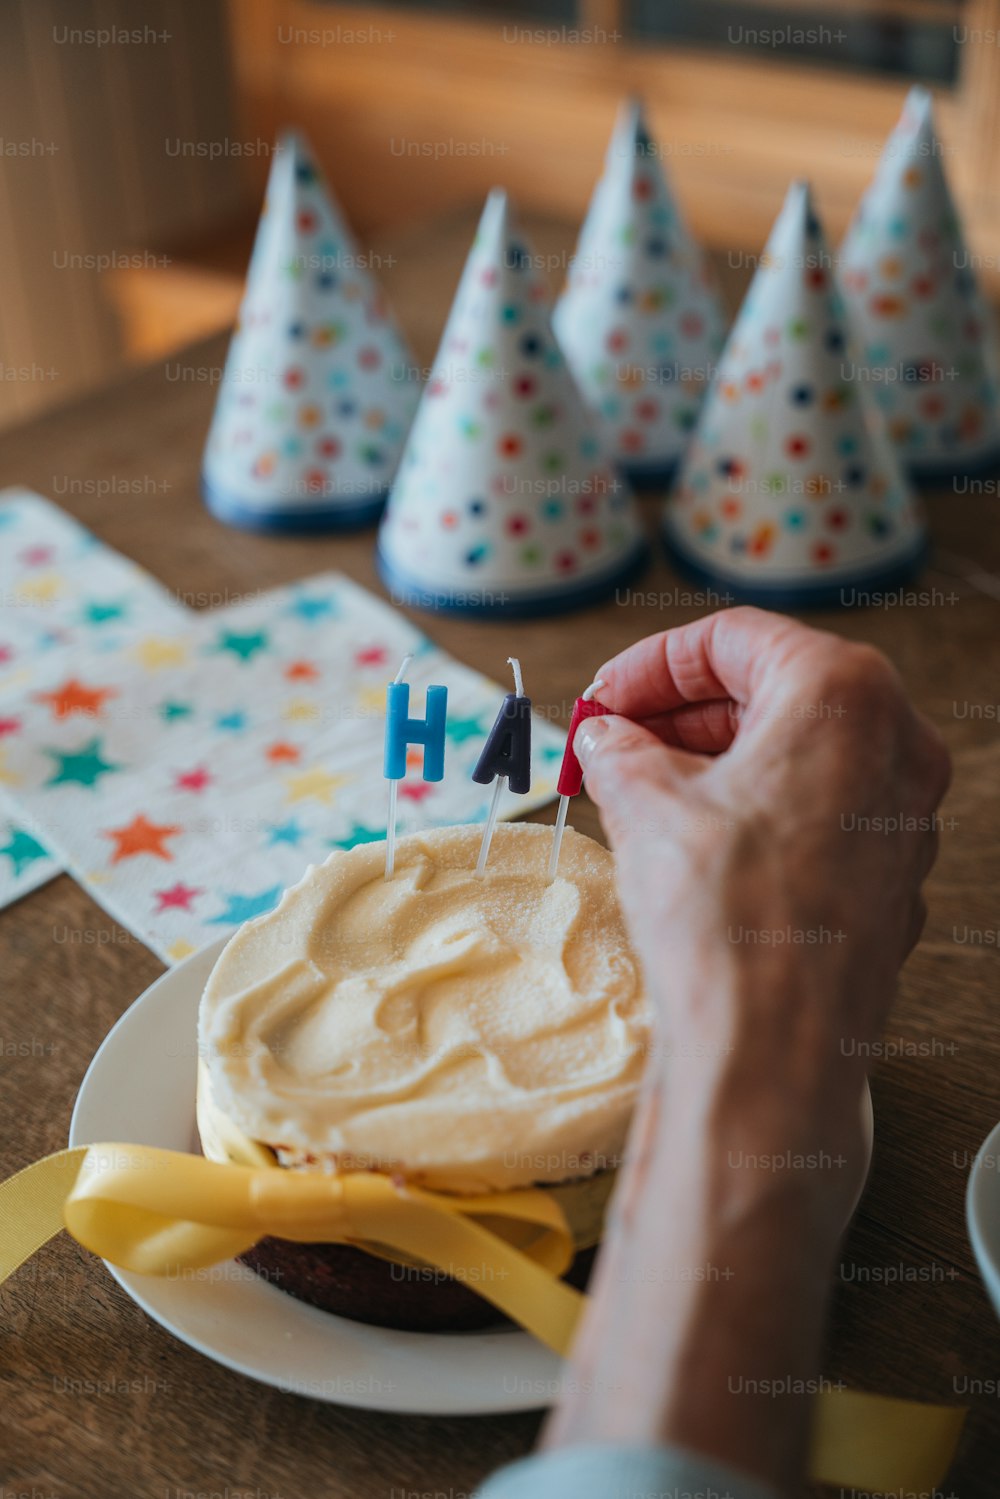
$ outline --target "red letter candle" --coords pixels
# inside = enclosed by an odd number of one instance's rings
[[[593,698],[579,697],[575,702],[557,785],[559,795],[565,797],[574,797],[581,792],[583,780],[583,771],[573,749],[574,737],[579,724],[586,718],[607,715],[610,711],[605,705]]]
[[[606,715],[611,711],[603,704],[595,700],[593,695],[604,683],[597,678],[575,702],[557,786],[560,799],[548,869],[548,882],[552,883],[556,876],[570,798],[582,791],[583,771],[573,749],[574,738],[579,724],[587,718]]]

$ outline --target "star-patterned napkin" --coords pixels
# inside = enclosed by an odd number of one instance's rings
[[[105,908],[170,963],[177,961],[277,903],[283,889],[335,849],[385,837],[387,787],[382,775],[385,688],[405,654],[411,653],[412,713],[419,713],[426,684],[443,682],[449,690],[446,768],[442,783],[425,783],[420,774],[421,750],[412,751],[412,770],[399,786],[399,831],[485,819],[490,793],[469,776],[507,690],[452,660],[396,612],[338,574],[326,574],[230,607],[131,635],[115,648],[37,660],[30,684],[4,698],[21,725],[8,750],[8,772],[31,825]],[[501,815],[513,816],[551,800],[566,736],[537,717],[533,730],[534,781],[528,796],[505,795]]]
[[[9,697],[32,682],[36,667],[54,655],[66,662],[67,653],[115,650],[137,631],[158,625],[175,626],[188,618],[187,610],[147,573],[104,544],[56,506],[29,491],[12,489],[0,492],[0,908],[53,878],[63,867],[9,795],[12,774],[5,765],[8,746],[21,729],[21,718],[9,705]]]

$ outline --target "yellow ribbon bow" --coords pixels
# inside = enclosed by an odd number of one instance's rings
[[[29,1166],[0,1186],[0,1282],[64,1226],[81,1245],[121,1268],[144,1274],[165,1275],[204,1268],[245,1252],[266,1234],[305,1243],[344,1242],[399,1252],[461,1279],[465,1273],[490,1301],[558,1352],[568,1347],[579,1311],[580,1294],[558,1279],[572,1261],[575,1245],[563,1213],[552,1195],[534,1189],[461,1197],[420,1189],[368,1171],[332,1175],[218,1163],[196,1156],[152,1147],[104,1143],[57,1152]],[[467,1272],[487,1263],[496,1271],[488,1280]]]
[[[466,1197],[430,1191],[367,1172],[331,1174],[282,1170],[262,1150],[255,1164],[222,1163],[163,1149],[113,1142],[64,1150],[40,1160],[0,1185],[0,1283],[64,1227],[86,1248],[119,1267],[139,1273],[164,1275],[203,1268],[246,1251],[266,1234],[301,1242],[346,1242],[384,1254],[410,1257],[458,1278],[468,1277],[488,1300],[561,1355],[568,1355],[585,1297],[559,1279],[574,1257],[574,1238],[558,1200],[539,1188]],[[813,1481],[870,1491],[928,1491],[940,1482],[951,1463],[964,1420],[964,1410],[889,1399],[853,1391],[825,1391],[817,1397],[809,1476]],[[487,1263],[494,1272],[489,1277],[467,1273]]]

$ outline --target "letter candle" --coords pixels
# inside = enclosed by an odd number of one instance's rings
[[[440,782],[443,778],[444,770],[447,687],[438,685],[427,686],[425,718],[409,717],[409,684],[403,680],[407,668],[413,657],[408,653],[404,658],[393,682],[387,686],[384,750],[384,776],[389,782],[389,790],[386,841],[385,880],[391,880],[394,872],[398,784],[406,775],[406,752],[410,744],[421,744],[423,748],[422,776],[425,781]]]
[[[548,883],[552,883],[556,876],[570,799],[580,793],[583,782],[583,771],[573,749],[574,738],[579,723],[589,717],[606,715],[611,711],[594,698],[594,693],[604,685],[603,679],[595,679],[575,702],[557,786],[560,798],[547,876]]]
[[[531,700],[524,695],[520,662],[515,658],[507,658],[514,672],[515,692],[507,694],[473,771],[472,778],[476,783],[486,785],[494,781],[494,790],[477,862],[476,875],[483,876],[497,819],[500,797],[505,783],[516,794],[525,794],[530,790],[531,768]]]

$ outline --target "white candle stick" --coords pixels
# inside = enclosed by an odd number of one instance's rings
[[[502,790],[508,778],[504,776],[497,776],[495,783],[488,816],[480,848],[475,873],[479,878],[484,875],[491,843],[497,820],[499,803]]]
[[[559,804],[547,874],[547,884],[553,883],[556,876],[569,805],[571,798],[565,795],[559,797]]]
[[[395,859],[396,827],[397,813],[397,795],[398,781],[390,780],[389,784],[386,841],[385,868],[384,879],[387,883],[393,878]]]
[[[388,882],[393,878],[395,859],[398,781],[390,778],[389,783],[388,799],[385,866],[384,880]],[[392,685],[397,685],[403,681],[408,666],[414,656],[410,653],[403,658]]]
[[[560,795],[557,815],[547,874],[547,884],[553,883],[556,877],[569,806],[571,799],[569,795]],[[603,679],[597,678],[586,688],[581,696],[583,701],[591,701],[598,690],[605,685]]]

